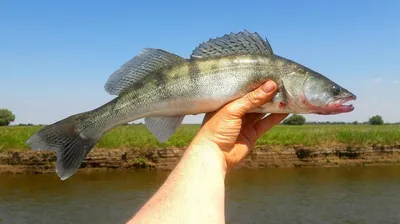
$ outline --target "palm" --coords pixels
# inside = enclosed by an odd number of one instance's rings
[[[204,120],[212,126],[216,127],[211,135],[213,142],[226,154],[227,164],[235,164],[241,161],[248,153],[254,145],[257,139],[258,135],[256,127],[257,122],[260,121],[265,114],[247,114],[241,118],[237,118],[228,116],[223,118],[218,116],[218,114],[210,113],[212,114],[207,114]],[[212,118],[209,122],[208,120],[212,117]]]
[[[200,143],[211,143],[217,150],[221,150],[224,154],[227,165],[232,166],[238,163],[247,155],[249,151],[254,145],[258,137],[283,120],[288,114],[271,114],[264,118],[265,114],[257,113],[249,113],[272,99],[276,90],[276,85],[274,84],[270,90],[266,91],[261,87],[226,105],[216,112],[209,113],[205,116],[202,127],[200,131],[194,140],[194,142]],[[268,86],[268,81],[264,86],[264,87]]]

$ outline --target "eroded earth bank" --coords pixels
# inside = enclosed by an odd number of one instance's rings
[[[295,147],[273,146],[257,146],[237,168],[269,168],[292,167],[324,167],[347,166],[381,165],[388,164],[400,164],[400,145],[377,145],[366,147],[358,147],[342,145],[322,147],[307,147],[301,146]],[[175,167],[186,148],[166,148],[164,149],[148,149],[144,150],[136,149],[94,149],[86,158],[78,172],[116,170],[141,169],[172,170]],[[0,153],[0,173],[39,173],[54,172],[56,157],[54,152],[22,151],[8,152]]]

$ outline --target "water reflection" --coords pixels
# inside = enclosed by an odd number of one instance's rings
[[[400,196],[398,192],[400,185],[400,166],[388,166],[386,167],[324,168],[241,170],[235,170],[228,174],[226,182],[227,186],[226,213],[228,223],[400,223]],[[66,181],[60,181],[55,174],[37,175],[0,175],[0,223],[122,223],[131,217],[144,202],[153,194],[169,174],[165,172],[139,171],[137,172],[115,172],[82,174],[78,173]]]

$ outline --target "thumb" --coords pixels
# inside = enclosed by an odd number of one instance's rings
[[[274,96],[274,94],[277,88],[276,83],[272,81],[268,81],[253,91],[248,93],[244,96],[233,102],[227,105],[226,109],[228,114],[229,114],[236,117],[241,117],[245,115],[247,113],[261,106],[271,100]]]

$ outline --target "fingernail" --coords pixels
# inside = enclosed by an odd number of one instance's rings
[[[273,81],[268,81],[262,86],[262,90],[267,93],[268,93],[274,90],[275,89],[275,85]]]

